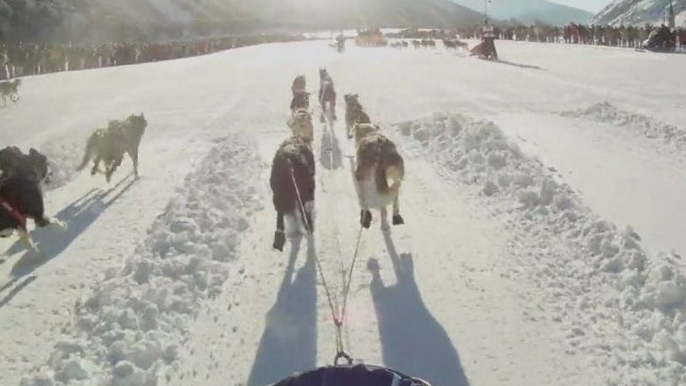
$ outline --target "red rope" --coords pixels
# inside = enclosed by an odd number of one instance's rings
[[[19,228],[26,229],[26,217],[23,215],[5,199],[0,195],[0,206],[7,211],[19,222]]]

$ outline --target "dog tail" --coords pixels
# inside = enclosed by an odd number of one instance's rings
[[[404,178],[404,162],[402,157],[397,153],[395,152],[390,154],[382,161],[378,165],[376,171],[376,184],[380,193],[386,193],[392,190],[398,189]]]
[[[96,134],[92,134],[87,141],[87,143],[84,156],[80,165],[77,169],[77,171],[80,171],[85,168],[85,167],[91,159],[93,155],[95,144],[96,138]]]

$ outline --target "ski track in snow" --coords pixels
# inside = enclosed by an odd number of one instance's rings
[[[442,385],[678,385],[686,383],[686,282],[678,253],[686,252],[681,240],[684,183],[683,105],[685,84],[682,79],[655,81],[653,67],[661,64],[665,73],[683,67],[683,58],[602,48],[503,42],[498,47],[504,62],[484,62],[446,51],[350,48],[339,56],[321,41],[261,46],[170,62],[26,78],[20,104],[0,111],[2,141],[45,151],[55,168],[55,182],[46,196],[46,207],[71,222],[67,233],[33,232],[48,258],[41,260],[9,244],[0,271],[5,277],[0,288],[0,384],[31,386],[93,385],[134,386],[171,385],[262,385],[333,360],[335,333],[314,258],[321,259],[323,272],[338,304],[359,229],[357,204],[348,157],[354,153],[340,122],[330,131],[318,126],[314,151],[318,161],[316,233],[312,240],[292,241],[282,254],[270,250],[275,220],[268,183],[269,163],[284,137],[290,82],[295,74],[307,73],[309,89],[314,92],[317,68],[326,66],[335,78],[339,95],[359,92],[362,104],[398,145],[406,160],[407,176],[401,195],[401,210],[408,224],[383,236],[375,213],[372,229],[363,232],[348,305],[343,341],[356,360],[390,366]],[[142,144],[142,179],[126,177],[126,166],[107,187],[100,177],[73,173],[89,131],[142,110],[150,123]],[[635,180],[651,187],[621,194]]]
[[[595,122],[601,122],[611,126],[622,127],[630,129],[637,135],[657,141],[682,153],[686,153],[686,133],[685,129],[674,125],[664,123],[650,117],[640,114],[634,113],[620,109],[608,102],[603,102],[591,106],[585,109],[581,109],[561,112],[561,116],[573,118],[581,118]]]

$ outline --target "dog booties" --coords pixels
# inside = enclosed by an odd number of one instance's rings
[[[385,368],[375,366],[361,365],[351,365],[324,367],[311,371],[294,375],[271,386],[432,386],[425,381],[407,376],[395,371]]]

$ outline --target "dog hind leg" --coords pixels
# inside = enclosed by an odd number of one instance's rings
[[[138,148],[135,148],[135,149],[131,155],[134,165],[134,172],[136,177],[140,176],[139,175],[138,168]]]
[[[309,201],[304,204],[305,208],[305,217],[307,230],[309,230],[310,234],[314,234],[315,224],[314,201]]]
[[[372,215],[369,209],[365,193],[360,181],[357,177],[357,170],[354,176],[353,176],[355,188],[357,192],[359,203],[361,209],[360,216],[360,225],[366,229],[370,228],[372,219]]]
[[[99,172],[99,165],[102,159],[99,155],[95,157],[93,169],[92,167],[91,171],[91,175],[94,175]]]
[[[115,163],[106,170],[106,182],[108,182],[108,184],[111,180],[111,178],[116,169],[116,163]]]
[[[77,169],[77,171],[79,171],[86,167],[86,166],[93,156],[93,140],[94,139],[90,138],[87,142],[86,147],[84,154],[84,156],[80,165]]]
[[[303,236],[307,234],[304,223],[304,220],[300,211],[301,210],[297,210],[285,216],[287,222],[286,227],[286,238],[291,241],[291,243],[298,246],[301,240]]]
[[[277,213],[277,222],[275,234],[274,236],[273,247],[275,249],[282,252],[286,241],[285,232],[284,215],[281,213]]]
[[[395,198],[393,202],[393,216],[392,221],[394,226],[397,225],[402,225],[404,224],[404,220],[400,213],[399,198],[399,193]]]
[[[20,229],[18,232],[20,241],[30,250],[37,253],[38,249],[36,245],[28,233],[26,229]]]
[[[380,210],[381,224],[381,230],[385,232],[386,232],[390,230],[390,226],[388,222],[388,211],[386,207],[382,207]]]

